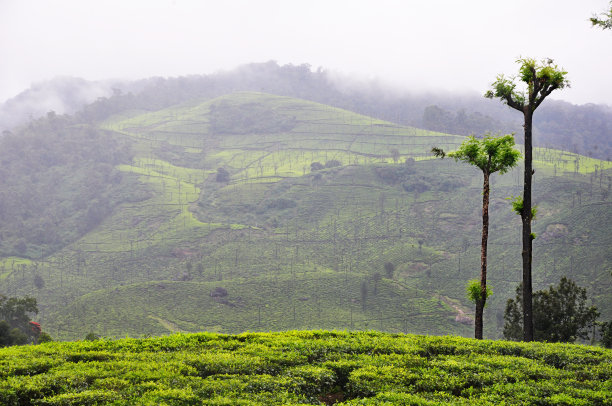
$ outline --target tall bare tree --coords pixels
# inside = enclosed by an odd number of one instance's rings
[[[492,99],[497,98],[512,108],[522,112],[524,116],[524,189],[521,204],[514,206],[519,208],[522,221],[522,248],[524,341],[533,341],[532,284],[532,242],[535,237],[531,230],[531,222],[533,217],[532,204],[532,178],[534,171],[532,167],[532,128],[533,114],[547,96],[557,89],[562,89],[569,86],[569,82],[566,78],[567,72],[559,69],[552,59],[547,59],[541,62],[528,58],[521,58],[516,61],[520,66],[518,75],[511,77],[505,77],[502,73],[492,84],[492,89],[485,93],[485,97]],[[523,89],[516,89],[519,84],[523,84]]]

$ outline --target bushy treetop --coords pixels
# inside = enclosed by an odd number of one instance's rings
[[[497,172],[504,174],[518,163],[521,156],[521,152],[513,148],[515,144],[513,135],[495,136],[488,134],[482,139],[478,139],[474,136],[470,136],[463,142],[458,150],[449,153],[446,155],[453,158],[457,161],[462,161],[474,165],[490,174]]]
[[[529,106],[532,112],[538,107],[547,96],[557,89],[562,89],[570,86],[570,82],[566,79],[567,72],[559,68],[552,59],[548,59],[538,62],[534,59],[530,58],[519,58],[516,62],[520,64],[518,76],[508,77],[502,74],[497,77],[496,81],[492,83],[492,89],[485,93],[485,97],[492,99],[498,98],[511,107],[518,110],[523,111],[525,106]],[[527,86],[527,92],[516,88],[521,81]]]

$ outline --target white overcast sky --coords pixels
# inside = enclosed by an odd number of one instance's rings
[[[153,76],[173,76],[211,73],[251,62],[308,63],[314,67],[368,79],[376,79],[401,89],[471,91],[484,92],[498,73],[513,74],[517,57],[552,58],[569,73],[572,88],[554,93],[554,98],[577,103],[612,103],[612,31],[591,28],[588,18],[607,9],[608,0],[279,0],[192,0],[0,0],[0,102],[15,95],[34,82],[60,76],[74,76],[92,80],[115,78],[135,79]]]

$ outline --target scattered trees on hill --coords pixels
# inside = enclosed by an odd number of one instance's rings
[[[607,321],[609,322],[604,322],[600,324],[600,328],[601,340],[602,345],[607,348],[612,348],[612,321]]]
[[[569,82],[566,78],[567,72],[559,69],[550,58],[539,63],[530,58],[522,58],[517,60],[520,65],[518,76],[508,78],[500,74],[492,85],[492,89],[485,93],[486,98],[498,98],[510,107],[523,113],[524,119],[524,147],[525,153],[523,203],[521,212],[522,226],[523,288],[523,299],[524,341],[534,340],[532,304],[532,243],[534,236],[531,231],[532,211],[532,178],[534,171],[532,165],[532,130],[533,114],[547,96],[555,90],[569,87]],[[516,89],[521,81],[527,87],[526,92]]]
[[[328,161],[325,164],[325,168],[331,168],[341,166],[342,164],[339,160],[333,159]]]
[[[384,267],[384,268],[387,278],[392,279],[394,275],[395,269],[395,265],[391,262],[385,262]]]
[[[49,335],[42,332],[39,323],[32,322],[29,315],[38,313],[37,303],[35,298],[29,297],[17,298],[19,297],[8,297],[0,294],[0,347],[15,345],[21,345],[29,343],[37,343],[43,341],[50,341]]]
[[[534,339],[538,341],[559,342],[568,342],[573,343],[577,338],[587,339],[590,332],[599,314],[595,306],[587,306],[586,289],[577,286],[575,282],[563,276],[560,281],[558,287],[550,286],[548,290],[534,291],[533,301]],[[521,296],[522,286],[518,285],[516,292],[516,299],[508,299],[504,316],[504,325],[503,334],[506,339],[520,341],[523,337],[523,321],[522,300]]]
[[[374,287],[373,294],[376,296],[378,292],[378,285],[382,280],[382,276],[379,272],[375,272],[372,278],[374,282]]]
[[[398,163],[399,160],[401,155],[400,156],[400,152],[397,148],[394,148],[390,149],[390,152],[394,163]]]
[[[0,347],[5,347],[13,345],[22,345],[27,343],[27,337],[22,331],[17,328],[12,328],[6,321],[2,320],[0,323]]]
[[[216,182],[223,183],[228,183],[230,180],[230,175],[228,171],[224,168],[220,167],[217,170],[216,176],[215,178]]]
[[[311,165],[311,170],[312,172],[324,169],[324,165],[319,162],[312,162]]]
[[[216,287],[211,291],[210,296],[214,298],[219,298],[228,296],[228,293],[226,289],[218,286],[219,287]]]
[[[481,141],[473,136],[468,137],[456,151],[445,153],[441,148],[433,148],[432,152],[438,157],[443,158],[448,155],[458,161],[462,161],[478,167],[483,173],[482,233],[481,258],[480,289],[469,289],[470,297],[476,304],[475,317],[475,338],[483,339],[483,312],[489,292],[486,282],[487,274],[487,252],[489,217],[490,176],[498,171],[501,175],[516,166],[521,156],[520,152],[514,148],[514,137],[510,135],[496,137],[487,134]]]
[[[368,295],[368,288],[367,281],[363,280],[360,287],[362,310],[365,311],[367,307],[366,304],[367,299]]]
[[[210,129],[215,134],[242,134],[265,133],[274,133],[286,131],[290,131],[296,124],[295,117],[284,115],[279,113],[272,109],[262,105],[254,103],[248,103],[237,105],[228,103],[223,101],[210,106]]]
[[[456,114],[436,105],[430,105],[424,109],[422,121],[422,126],[427,129],[446,133],[466,135],[476,133],[481,133],[501,128],[506,128],[508,125],[478,112],[468,113],[463,109],[459,110]]]
[[[35,274],[33,281],[35,287],[39,290],[44,288],[45,284],[45,282],[43,278],[40,274]]]
[[[82,124],[69,117],[50,114],[46,117],[32,122],[29,126],[17,130],[13,133],[0,138],[0,255],[17,255],[23,257],[39,257],[59,249],[99,224],[119,202],[131,199],[136,189],[136,181],[122,175],[115,165],[131,162],[132,156],[128,144],[91,126]]]
[[[386,183],[391,185],[395,185],[399,184],[405,192],[419,194],[431,190],[447,192],[466,185],[466,181],[458,176],[453,175],[441,177],[434,173],[424,173],[415,170],[412,164],[408,163],[405,165],[395,165],[393,166],[387,165],[375,168],[375,172],[380,179]]]

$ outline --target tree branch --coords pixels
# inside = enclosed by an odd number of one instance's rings
[[[533,105],[533,104],[536,99],[536,97],[540,90],[540,82],[537,77],[537,74],[535,66],[532,66],[528,69],[530,69],[532,75],[532,79],[531,83],[528,84],[529,88],[529,105]]]
[[[504,100],[506,101],[507,105],[513,108],[522,112],[523,110],[524,105],[521,103],[520,103],[513,99],[511,94],[504,96]]]
[[[534,104],[533,105],[533,110],[531,111],[535,111],[539,105],[543,102],[544,99],[554,91],[558,87],[554,86],[550,86],[548,87],[544,87],[541,91],[541,96],[536,99]]]

